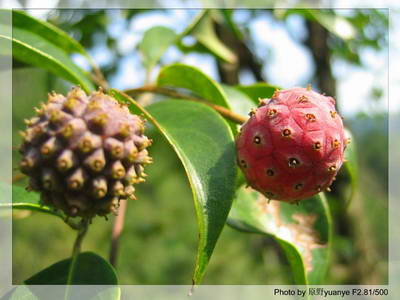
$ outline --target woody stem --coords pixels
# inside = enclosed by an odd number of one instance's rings
[[[153,86],[149,85],[138,88],[125,90],[124,92],[130,95],[134,95],[144,93],[151,93],[160,94],[168,96],[179,99],[183,99],[192,101],[204,104],[214,109],[224,117],[238,124],[242,124],[246,122],[247,118],[232,111],[224,107],[210,102],[209,100],[182,93],[176,91],[168,88]]]

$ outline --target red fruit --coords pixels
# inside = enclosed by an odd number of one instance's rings
[[[292,88],[292,89],[276,91],[271,99],[263,99],[258,108],[250,113],[251,117],[242,127],[236,141],[238,163],[246,178],[249,185],[270,199],[288,202],[295,202],[312,196],[329,187],[343,162],[346,145],[349,141],[345,137],[342,120],[335,109],[335,100],[331,97],[325,96],[306,88]]]

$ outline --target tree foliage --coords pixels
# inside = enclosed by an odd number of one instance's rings
[[[192,280],[198,285],[206,275],[207,266],[214,263],[211,258],[225,224],[240,231],[259,234],[275,243],[286,256],[292,271],[292,278],[296,284],[314,284],[327,283],[326,274],[330,265],[329,254],[336,249],[333,245],[337,236],[331,219],[337,208],[332,210],[324,194],[303,202],[299,207],[281,204],[275,212],[264,212],[262,204],[265,200],[257,193],[245,189],[235,162],[234,139],[238,131],[237,120],[245,120],[248,112],[258,104],[258,98],[269,98],[277,87],[265,82],[268,78],[263,70],[264,61],[255,53],[256,41],[251,41],[245,22],[237,22],[233,10],[220,10],[200,11],[186,27],[178,31],[162,26],[154,26],[144,32],[135,49],[123,49],[119,35],[108,28],[113,14],[120,14],[120,30],[127,30],[134,19],[152,12],[145,10],[125,10],[118,12],[99,10],[62,10],[51,12],[47,22],[38,20],[17,9],[13,13],[13,35],[0,37],[12,41],[15,66],[33,66],[44,70],[74,85],[78,84],[88,92],[100,86],[119,101],[128,105],[131,111],[143,115],[149,122],[150,134],[165,141],[182,165],[193,196],[194,212],[198,229],[198,245]],[[283,24],[293,15],[301,17],[309,34],[303,42],[314,57],[315,73],[310,81],[316,82],[321,90],[335,94],[336,81],[330,68],[333,59],[340,59],[353,64],[362,65],[362,48],[380,49],[386,46],[387,15],[377,10],[359,10],[343,15],[331,10],[305,10],[270,11],[260,10],[248,12],[248,19],[258,16],[270,15]],[[117,284],[117,271],[97,254],[85,252],[79,255],[75,278],[69,258],[59,261],[26,280],[25,284]],[[143,87],[132,86],[123,92],[112,86],[112,80],[123,66],[125,58],[133,53],[141,55]],[[26,192],[22,187],[23,181],[13,183],[13,201],[0,207],[34,211],[65,219],[63,215],[41,204],[36,194]],[[200,69],[179,61],[164,64],[165,55],[171,48],[183,54],[198,53],[212,57],[219,72],[220,81],[212,79]],[[339,191],[353,189],[352,196],[358,187],[357,148],[351,148],[346,166],[340,175],[347,179],[343,181]],[[277,220],[294,235],[296,230],[303,230],[301,234],[308,235],[311,245],[283,235],[276,227]],[[97,66],[91,55],[101,46],[106,47],[108,58]],[[328,199],[333,198],[344,206],[350,202],[349,193],[333,193]],[[248,71],[257,82],[248,85],[240,83],[242,71]],[[298,218],[299,213],[304,217],[312,216],[316,221],[301,229]],[[87,263],[96,265],[96,276],[89,276]],[[118,299],[120,295],[118,289],[107,294],[107,299]],[[174,194],[164,194],[162,201],[174,201]],[[78,55],[88,68],[80,67],[75,63]],[[29,291],[19,288],[13,292],[29,295]],[[129,240],[129,230],[121,238]],[[10,188],[6,183],[2,183],[1,189]],[[232,118],[229,112],[234,113],[237,119]],[[186,224],[177,224],[177,230]],[[65,278],[74,278],[69,283]],[[189,37],[193,43],[186,43]],[[76,224],[69,220],[71,226]]]

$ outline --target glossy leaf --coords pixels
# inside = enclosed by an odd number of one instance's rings
[[[218,58],[228,63],[236,63],[237,59],[236,55],[220,41],[215,31],[213,24],[212,16],[210,11],[205,11],[198,20],[197,24],[191,28],[190,33],[192,35],[196,38],[201,45],[202,45]]]
[[[112,95],[124,103],[131,103],[130,110],[135,113],[142,112],[148,120],[154,124],[171,145],[180,159],[186,171],[193,194],[199,232],[199,246],[193,280],[195,284],[200,283],[217,241],[226,221],[231,205],[235,190],[236,170],[235,154],[233,136],[225,120],[213,110],[205,105],[189,101],[169,99],[149,106],[144,109],[126,95],[114,90]],[[166,199],[171,196],[165,195]]]
[[[93,84],[82,70],[76,66],[67,54],[61,49],[52,44],[38,35],[37,35],[25,30],[16,28],[17,29],[13,29],[13,56],[20,61],[45,69],[75,84],[79,84],[84,90],[88,92],[93,88]]]
[[[271,85],[264,83],[254,83],[256,84],[248,85],[239,85],[235,87],[245,94],[257,105],[259,104],[259,99],[270,98],[271,98],[273,94],[276,89],[280,89],[276,86]]]
[[[331,241],[331,218],[327,202],[322,193],[310,199],[304,200],[297,205],[293,205],[277,201],[270,201],[270,203],[259,193],[251,189],[242,187],[238,192],[230,213],[228,222],[231,226],[240,230],[269,235],[276,239],[285,252],[292,269],[295,283],[299,285],[314,284],[321,284],[327,271]]]
[[[55,44],[41,35],[41,32],[35,32],[29,27],[24,27],[22,28],[16,27],[6,31],[13,35],[0,35],[0,39],[12,41],[13,53],[13,57],[19,61],[47,70],[75,84],[79,84],[87,92],[93,89],[93,84],[86,74],[77,66],[73,62],[66,51]],[[6,28],[11,26],[8,24],[2,24]],[[0,11],[0,14],[4,14],[4,11]]]
[[[252,100],[245,94],[236,88],[228,85],[222,84],[222,87],[226,95],[233,112],[241,115],[247,117],[252,108],[256,107]],[[238,168],[238,174],[236,183],[236,187],[240,187],[241,185],[245,184],[246,180],[242,172]],[[241,125],[237,125],[239,129]]]
[[[12,19],[13,27],[28,30],[40,36],[49,41],[54,45],[68,53],[79,53],[87,57],[89,57],[82,45],[75,40],[65,32],[50,23],[39,20],[29,15],[23,11],[19,10],[12,10]]]
[[[143,38],[139,46],[139,50],[142,56],[144,64],[147,69],[151,69],[155,66],[169,46],[173,44],[176,40],[177,36],[174,31],[166,27],[160,26],[156,26],[151,28],[144,33]]]
[[[183,88],[189,90],[196,95],[213,103],[230,109],[226,95],[222,88],[218,83],[196,68],[191,66],[177,63],[179,64],[173,64],[165,67],[161,70],[157,79],[157,85],[165,87]],[[236,125],[232,122],[228,121],[233,133],[236,134]]]
[[[114,285],[119,283],[114,269],[106,260],[94,253],[88,252],[80,253],[77,259],[76,269],[73,275],[71,283],[74,285],[94,285],[92,284],[101,285]],[[63,285],[67,284],[68,273],[70,269],[71,257],[58,262],[41,271],[23,282],[28,285]]]
[[[249,117],[248,116],[248,115],[251,110],[252,109],[256,107],[256,106],[252,99],[246,94],[240,90],[238,88],[227,85],[222,85],[222,87],[227,97],[229,104],[232,109],[232,111],[243,116]]]
[[[3,194],[8,194],[12,188],[12,203],[10,198],[8,202],[0,203],[0,209],[8,209],[13,208],[11,209],[27,210],[36,211],[53,215],[63,218],[62,213],[57,212],[47,206],[43,205],[39,203],[39,194],[35,192],[30,192],[26,191],[26,189],[21,186],[15,185],[11,185],[1,182],[0,185],[0,192]]]
[[[75,271],[72,280],[72,285],[97,285],[92,288],[81,288],[68,286],[65,288],[59,287],[56,289],[48,286],[55,285],[65,285],[67,281],[71,258],[65,259],[54,264],[34,275],[30,278],[24,281],[24,285],[19,286],[10,294],[10,299],[102,299],[119,300],[121,292],[117,285],[118,281],[116,273],[112,266],[106,260],[94,253],[88,252],[79,254]],[[68,289],[68,297],[65,295]]]

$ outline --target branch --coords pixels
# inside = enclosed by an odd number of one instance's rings
[[[115,267],[116,267],[118,253],[120,236],[122,232],[124,226],[124,222],[127,206],[127,204],[128,200],[124,200],[120,202],[120,206],[118,210],[118,214],[115,219],[112,233],[112,237],[110,253],[110,257],[109,259],[111,264]]]
[[[90,75],[93,81],[100,87],[105,90],[108,90],[109,86],[107,81],[104,76],[104,75],[101,70],[97,65],[94,60],[91,56],[88,55],[86,56],[93,70],[94,74],[90,73]]]
[[[212,103],[205,99],[200,98],[178,92],[174,90],[168,88],[153,86],[143,86],[143,87],[132,89],[125,90],[124,92],[128,94],[138,94],[147,92],[169,96],[180,99],[184,99],[204,104],[214,109],[224,117],[238,124],[242,124],[247,121],[247,118],[235,113],[230,110],[226,108]]]
[[[323,92],[333,97],[336,97],[336,80],[332,72],[331,63],[331,50],[329,47],[329,32],[321,25],[315,21],[306,21],[306,25],[308,32],[308,37],[305,41],[304,44],[308,47],[312,54],[315,66],[314,78],[316,79],[319,89]]]
[[[99,87],[100,87],[104,90],[107,90],[108,88],[109,87],[107,82],[102,75],[101,71],[98,69],[94,69],[95,74],[89,73],[91,74],[89,74],[94,83]]]
[[[239,84],[239,72],[244,69],[247,69],[251,71],[257,81],[266,81],[263,77],[262,70],[262,64],[258,60],[254,53],[247,45],[245,40],[242,40],[235,35],[232,31],[225,26],[218,22],[214,21],[214,27],[219,39],[230,49],[237,55],[238,59],[236,63],[232,64],[224,63],[218,60],[217,61],[218,69],[221,81],[230,85],[234,85]]]

